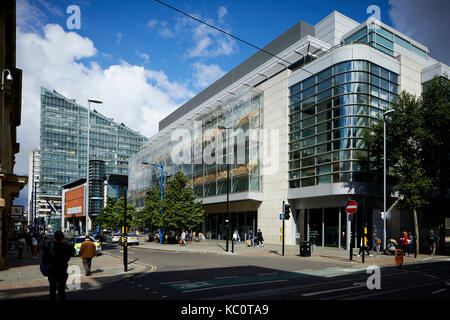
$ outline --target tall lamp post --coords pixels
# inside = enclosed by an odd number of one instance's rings
[[[226,151],[227,155],[226,160],[227,158],[227,200],[226,204],[227,216],[228,221],[227,226],[226,251],[227,253],[229,248],[229,244],[231,225],[231,219],[229,209],[229,182],[230,184],[229,177],[229,163],[228,159],[229,155],[229,148],[228,150],[229,144],[229,136],[228,131],[233,128],[228,128],[221,125],[217,127],[222,130],[227,130],[227,146]]]
[[[386,209],[387,211],[386,200],[387,181],[386,176],[386,116],[390,113],[394,112],[395,111],[391,109],[383,113],[383,143],[384,165],[384,190],[383,203],[384,201],[383,208],[384,212],[383,217],[383,250],[385,250],[387,241],[386,240],[386,226],[387,214]]]
[[[102,104],[102,101],[97,100],[93,99],[88,99],[88,120],[87,141],[87,159],[86,180],[87,180],[86,187],[86,194],[87,200],[86,204],[85,231],[85,235],[88,235],[88,226],[89,206],[89,199],[90,201],[89,192],[89,173],[90,143],[90,105],[91,103]]]
[[[163,214],[163,186],[164,180],[163,182],[164,176],[164,172],[163,170],[164,166],[159,164],[152,163],[146,162],[142,162],[142,165],[151,165],[157,167],[159,167],[161,170],[161,217]],[[161,225],[160,227],[160,244],[164,243],[163,242],[163,229]]]

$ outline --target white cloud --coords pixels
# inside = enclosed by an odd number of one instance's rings
[[[149,55],[143,52],[141,52],[137,50],[136,49],[136,54],[141,58],[143,59],[144,64],[147,64],[148,63],[150,59]]]
[[[219,22],[223,22],[223,19],[224,17],[228,12],[227,8],[223,6],[221,6],[218,8],[217,15],[218,13]]]
[[[149,28],[152,28],[159,22],[155,19],[150,19],[147,24],[148,29]]]
[[[226,73],[222,70],[218,64],[212,64],[208,65],[200,63],[194,63],[193,66],[195,70],[193,76],[195,86],[203,89],[208,86]]]
[[[40,115],[40,86],[53,89],[69,98],[75,98],[80,105],[87,106],[87,98],[93,98],[101,100],[104,104],[94,107],[101,113],[119,123],[123,123],[148,137],[158,132],[158,122],[195,94],[182,83],[171,81],[164,72],[146,69],[141,66],[132,65],[123,60],[120,64],[102,68],[97,62],[83,63],[79,59],[92,59],[100,55],[91,40],[74,32],[65,32],[61,26],[53,24],[47,24],[43,30],[43,36],[34,33],[17,30],[17,67],[23,70],[22,97],[22,123],[18,130],[18,141],[21,145],[21,152],[17,155],[15,171],[20,174],[27,174],[28,151],[39,145]]]
[[[119,31],[116,35],[116,45],[119,45],[120,44],[122,37],[123,39],[123,34],[120,32]]]

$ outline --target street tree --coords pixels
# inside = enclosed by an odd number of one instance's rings
[[[187,187],[187,179],[183,173],[180,171],[168,181],[163,196],[163,203],[161,200],[160,187],[157,186],[148,191],[144,200],[145,207],[143,210],[144,220],[147,226],[155,228],[163,227],[165,231],[178,231],[184,228],[196,228],[202,221],[205,213],[203,208],[201,202],[196,201],[196,197],[191,188]],[[161,215],[161,206],[163,211]]]
[[[107,197],[107,202],[105,207],[101,211],[100,215],[95,218],[94,223],[95,225],[99,225],[103,229],[114,230],[119,229],[123,226],[124,210],[124,200],[120,199],[118,203],[115,198]],[[136,215],[136,211],[134,206],[128,203],[127,204],[127,217],[128,225],[134,227],[136,226],[136,222],[133,220]]]
[[[442,177],[442,169],[445,165],[444,158],[433,165],[430,165],[443,155],[437,156],[438,153],[445,151],[444,155],[448,155],[449,117],[449,102],[448,80],[439,82],[436,78],[419,98],[405,92],[401,92],[393,106],[394,112],[389,114],[386,120],[386,135],[387,153],[386,160],[389,170],[391,191],[397,194],[401,200],[398,204],[412,211],[414,220],[416,239],[416,247],[419,254],[419,222],[418,215],[429,202],[436,190],[435,186]],[[383,164],[383,119],[379,117],[379,121],[372,122],[370,129],[366,131],[363,138],[369,150],[371,159],[375,161],[375,166],[381,171]],[[433,123],[433,119],[440,124]],[[439,121],[435,117],[440,117]]]

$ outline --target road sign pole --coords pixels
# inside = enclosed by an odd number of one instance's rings
[[[124,202],[124,220],[123,239],[123,243],[124,247],[123,250],[123,256],[124,272],[127,272],[127,219],[126,221],[127,215],[127,196],[126,192],[127,192],[125,189]]]

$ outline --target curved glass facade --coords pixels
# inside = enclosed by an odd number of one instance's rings
[[[325,184],[344,182],[365,182],[380,183],[382,178],[370,161],[367,150],[362,139],[364,131],[376,117],[391,107],[391,103],[395,101],[398,88],[398,75],[373,63],[361,60],[340,62],[290,87],[289,124],[289,188],[297,188]]]
[[[195,120],[186,121],[177,128],[186,130],[186,135],[181,139],[173,140],[168,131],[164,139],[153,141],[146,145],[144,149],[130,159],[129,170],[129,188],[130,202],[137,207],[143,207],[145,194],[149,189],[160,185],[161,175],[160,168],[150,165],[142,165],[143,162],[159,164],[164,166],[165,181],[179,171],[183,172],[187,178],[187,185],[192,188],[197,197],[207,197],[227,194],[227,161],[230,167],[230,193],[235,193],[260,190],[259,149],[258,142],[249,138],[249,130],[253,129],[258,130],[261,126],[261,114],[263,97],[260,91],[252,89],[230,99],[213,108],[206,114],[197,116]],[[190,150],[190,157],[181,163],[174,161],[173,156],[182,150]],[[228,160],[226,149],[228,135],[230,142],[230,156]],[[218,144],[217,139],[221,134],[221,144]],[[232,128],[227,130],[219,127]]]

